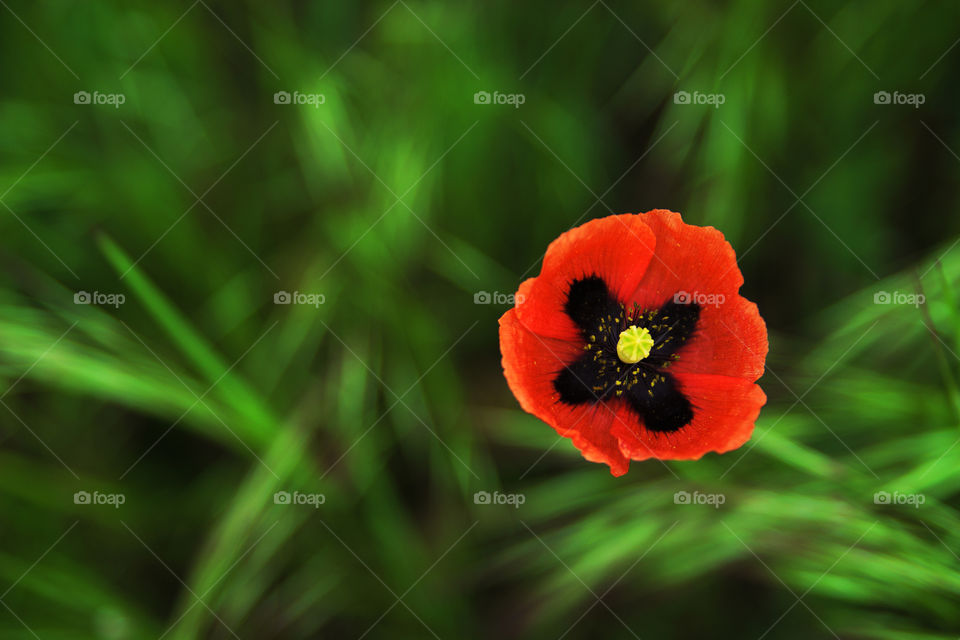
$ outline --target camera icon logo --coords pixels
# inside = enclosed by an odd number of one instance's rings
[[[291,94],[286,91],[279,91],[274,94],[273,99],[275,104],[291,104]]]
[[[674,103],[683,105],[691,103],[691,96],[689,92],[685,91],[679,91],[674,94]]]
[[[484,491],[479,491],[474,494],[474,503],[480,505],[491,504],[491,493]]]
[[[291,293],[284,291],[279,291],[274,294],[274,304],[280,304],[287,305],[291,303]]]
[[[78,91],[73,96],[73,100],[75,104],[91,104],[91,96],[89,92],[83,91]]]
[[[79,491],[73,494],[73,499],[74,503],[80,505],[91,504],[91,494],[86,491]]]
[[[874,298],[874,304],[891,304],[891,293],[884,291],[880,291],[875,293]]]
[[[675,294],[673,299],[676,304],[690,304],[692,301],[692,295],[688,292],[684,291],[680,291]]]
[[[491,294],[485,291],[481,291],[474,294],[474,304],[491,304]]]
[[[874,94],[873,100],[875,104],[881,105],[890,104],[891,102],[891,94],[886,91],[879,91]]]
[[[891,504],[891,493],[884,491],[879,491],[874,494],[874,503],[879,505],[882,504]]]
[[[92,299],[91,294],[85,291],[79,291],[74,294],[74,303],[86,305],[91,304]]]
[[[273,498],[274,504],[286,505],[291,503],[291,494],[286,491],[279,491],[274,494]]]
[[[691,504],[691,494],[686,491],[679,491],[674,494],[674,504]]]
[[[486,91],[479,91],[474,94],[474,104],[491,104],[491,94]]]

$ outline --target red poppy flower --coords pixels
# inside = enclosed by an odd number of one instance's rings
[[[766,397],[755,381],[762,375],[768,346],[766,328],[756,306],[737,293],[743,281],[733,249],[717,229],[685,224],[678,213],[656,209],[644,214],[626,214],[597,219],[564,233],[548,247],[540,274],[520,284],[515,305],[500,318],[500,343],[506,380],[523,409],[551,425],[560,435],[570,438],[587,460],[608,464],[615,477],[626,473],[630,459],[697,459],[709,452],[725,453],[747,442]]]

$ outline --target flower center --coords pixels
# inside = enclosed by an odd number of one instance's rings
[[[614,296],[602,278],[594,275],[571,281],[563,309],[580,332],[583,351],[581,356],[558,371],[553,383],[559,402],[572,406],[605,402],[624,404],[641,418],[645,429],[657,432],[671,432],[682,428],[693,420],[693,407],[669,369],[672,363],[681,357],[680,351],[688,341],[695,338],[700,314],[700,305],[669,299],[657,308],[644,308],[635,303],[629,308]]]
[[[620,333],[616,348],[617,354],[620,360],[625,363],[632,364],[639,362],[649,355],[655,341],[647,328],[639,328],[632,324],[630,327]]]

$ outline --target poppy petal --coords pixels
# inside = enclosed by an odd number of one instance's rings
[[[629,303],[637,302],[641,308],[658,308],[678,294],[734,297],[744,281],[737,265],[735,252],[722,233],[712,227],[703,227],[685,224],[678,213],[666,210],[655,210],[638,215],[656,234],[655,253],[639,284],[627,299]]]
[[[618,439],[612,434],[611,427],[617,413],[605,404],[570,406],[558,404],[558,418],[561,425],[570,425],[570,437],[574,446],[578,449],[586,460],[608,465],[613,476],[618,477],[625,474],[629,467],[629,459],[621,450]]]
[[[691,374],[674,374],[681,390],[694,407],[694,418],[690,424],[676,431],[664,433],[648,430],[633,411],[625,406],[619,408],[610,432],[618,439],[623,453],[636,461],[653,457],[661,459],[698,459],[708,452],[724,453],[740,446],[749,439],[762,406],[766,401],[766,396],[757,384],[745,379],[726,376]]]
[[[615,415],[612,409],[603,404],[587,404],[572,406],[559,402],[559,395],[554,388],[553,381],[566,365],[574,361],[582,351],[580,347],[567,341],[535,335],[519,322],[515,309],[510,309],[500,318],[500,340],[503,357],[502,362],[508,384],[524,410],[534,415],[550,425],[562,436],[570,438],[587,460],[604,463],[610,466],[612,474],[618,476],[626,473],[630,461],[621,451],[618,440],[611,434],[610,427]]]
[[[670,365],[671,373],[687,373],[708,374],[741,377],[754,381],[763,375],[768,346],[766,325],[760,315],[757,305],[737,295],[718,305],[709,305],[702,307],[695,336],[682,347],[679,359]]]
[[[626,301],[641,281],[653,254],[656,240],[652,231],[638,215],[625,214],[592,220],[564,233],[550,244],[545,255],[540,275],[518,292],[525,294],[521,300],[518,295],[516,308],[518,319],[525,327],[539,335],[568,340],[576,340],[580,337],[576,325],[563,310],[571,282],[591,276],[599,276],[618,300]]]

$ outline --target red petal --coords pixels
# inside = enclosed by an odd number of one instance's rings
[[[551,426],[562,436],[570,438],[586,459],[607,464],[615,476],[626,474],[629,461],[621,451],[617,439],[609,432],[615,412],[605,404],[572,407],[561,403],[553,385],[557,373],[577,358],[582,351],[580,345],[573,342],[538,336],[526,329],[518,320],[516,310],[510,309],[500,318],[500,339],[504,372],[509,386],[524,410],[536,416]]]
[[[647,430],[633,412],[624,405],[617,412],[611,431],[618,440],[624,454],[635,460],[641,460],[653,457],[661,459],[698,459],[708,452],[724,453],[740,446],[749,439],[759,412],[767,398],[758,385],[746,379],[712,375],[700,375],[687,373],[675,375],[682,391],[694,406],[694,419],[690,424],[675,432],[660,433]]]
[[[678,353],[679,359],[670,365],[669,372],[674,373],[709,374],[742,377],[754,381],[763,375],[768,346],[766,326],[755,304],[735,294],[717,306],[708,305],[702,307],[695,335]]]
[[[711,227],[700,227],[683,223],[680,214],[665,210],[654,210],[638,216],[654,231],[656,238],[655,253],[638,286],[627,300],[631,303],[636,301],[643,308],[658,308],[679,292],[704,295],[721,295],[733,299],[743,282],[734,251],[721,232]]]
[[[612,475],[618,477],[625,474],[629,467],[629,459],[621,450],[618,439],[611,433],[611,426],[617,414],[611,406],[602,403],[595,405],[583,405],[574,407],[558,404],[557,414],[558,424],[569,432],[574,445],[588,461],[608,464]],[[564,433],[558,428],[558,433]]]
[[[539,335],[575,341],[580,340],[577,328],[563,310],[569,285],[574,280],[593,275],[600,276],[617,299],[625,302],[634,291],[646,271],[656,243],[653,233],[639,215],[626,214],[593,220],[564,233],[550,244],[545,255],[540,275],[531,281],[525,282],[518,294],[525,294],[516,306],[519,321],[526,327]]]

